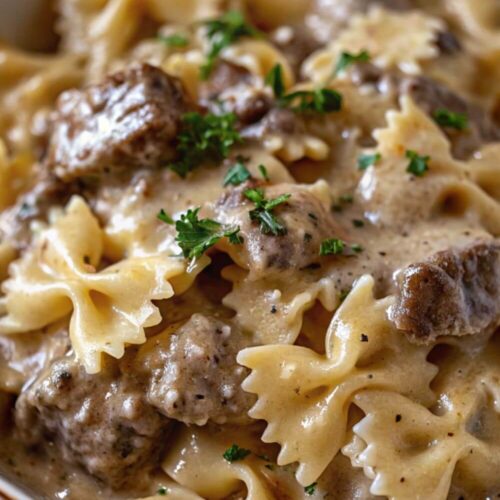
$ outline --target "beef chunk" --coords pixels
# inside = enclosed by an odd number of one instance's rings
[[[99,375],[88,375],[73,357],[65,357],[53,363],[48,370],[40,375],[28,389],[24,391],[18,399],[15,412],[16,423],[22,440],[28,444],[35,445],[50,439],[61,449],[65,459],[83,466],[88,472],[105,481],[115,488],[131,485],[138,486],[146,477],[145,472],[154,465],[164,445],[171,426],[170,421],[143,401],[144,389],[123,364],[111,360]]]
[[[248,84],[252,78],[248,70],[240,66],[224,61],[220,61],[213,70],[208,81],[202,83],[200,90],[200,98],[202,102],[218,99],[221,94],[228,89],[243,84]]]
[[[316,40],[311,32],[304,27],[300,26],[289,26],[281,27],[273,33],[272,40],[273,42],[285,56],[294,72],[298,77],[301,65],[307,57],[322,45]]]
[[[209,420],[217,423],[245,421],[247,412],[255,398],[241,389],[241,383],[248,373],[246,368],[237,365],[236,356],[239,350],[244,347],[242,338],[235,334],[232,327],[217,319],[196,314],[165,342],[159,342],[146,359],[145,366],[150,367],[152,374],[148,395],[148,401],[168,417],[189,424],[204,425]]]
[[[478,106],[469,102],[446,87],[426,77],[402,78],[400,85],[400,92],[405,95],[409,95],[421,108],[431,115],[438,109],[443,108],[456,113],[463,113],[468,117],[469,127],[463,131],[444,129],[452,144],[453,153],[457,158],[466,159],[485,142],[490,142],[500,140],[500,128],[495,124],[484,110]]]
[[[243,190],[249,187],[244,185],[240,188],[229,191],[220,199],[216,208],[218,220],[225,223],[239,225],[240,233],[244,240],[243,247],[234,258],[242,259],[239,264],[249,269],[254,277],[264,277],[274,273],[279,274],[285,270],[296,269],[303,269],[319,264],[319,246],[325,238],[342,237],[341,231],[335,222],[327,204],[323,201],[310,189],[305,186],[283,184],[268,187],[265,191],[266,198],[271,199],[285,193],[292,194],[288,200],[274,209],[273,213],[286,228],[286,234],[281,235],[263,234],[257,221],[252,221],[249,216],[249,212],[255,205],[244,197]]]
[[[458,335],[475,334],[489,327],[496,327],[500,320],[500,245],[498,241],[490,242],[478,241],[460,249],[451,249],[437,253],[427,260],[410,266],[401,271],[398,279],[399,289],[396,303],[391,310],[390,315],[398,328],[406,333],[411,340],[418,342],[429,342],[441,335]]]
[[[55,206],[62,206],[68,201],[72,194],[78,193],[78,186],[74,183],[64,183],[52,175],[41,172],[39,178],[35,183],[33,189],[20,196],[16,203],[10,208],[4,211],[0,215],[0,241],[7,241],[13,246],[18,249],[23,249],[31,242],[31,233],[30,226],[33,221],[38,220],[46,220],[49,209]]]
[[[160,69],[147,64],[140,64],[109,76],[103,82],[83,89],[64,92],[58,99],[56,116],[47,158],[48,165],[60,179],[66,180],[97,174],[119,167],[155,167],[172,158],[175,152],[171,144],[178,132],[181,116],[188,108],[180,81],[166,74]]]
[[[245,68],[226,62],[219,62],[213,72],[209,80],[200,87],[200,103],[206,108],[215,113],[220,113],[222,105],[223,112],[233,112],[236,116],[240,125],[244,126],[259,121],[271,108],[274,100],[263,90],[255,87],[252,75]]]

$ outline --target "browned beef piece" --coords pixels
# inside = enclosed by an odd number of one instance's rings
[[[286,193],[292,195],[287,201],[274,209],[273,213],[277,219],[286,229],[286,233],[280,235],[266,234],[259,228],[259,222],[250,220],[249,211],[256,206],[242,194],[249,185],[243,185],[239,188],[230,190],[223,195],[216,206],[217,220],[224,223],[238,225],[243,239],[242,250],[237,252],[242,260],[239,264],[248,268],[254,277],[267,277],[274,274],[280,274],[284,271],[294,269],[317,268],[320,262],[319,251],[321,242],[325,239],[333,237],[344,237],[331,212],[316,195],[304,186],[287,184],[278,184],[265,189],[266,199],[272,199]]]
[[[216,318],[195,314],[165,342],[159,342],[151,352],[144,364],[152,373],[148,394],[148,401],[166,416],[190,424],[204,425],[209,420],[216,423],[235,422],[244,422],[248,418],[246,415],[255,398],[241,389],[241,383],[248,374],[248,370],[236,363],[236,355],[244,346],[244,339],[235,332],[231,326]]]
[[[187,109],[186,98],[180,81],[168,75],[158,68],[147,64],[140,64],[109,76],[102,82],[83,89],[64,92],[58,99],[56,116],[46,162],[59,178],[66,180],[98,174],[119,167],[158,167],[175,155],[172,143],[179,129],[181,116]]]
[[[273,42],[285,56],[294,72],[298,76],[300,72],[300,68],[302,63],[307,57],[321,46],[321,45],[311,32],[304,27],[300,26],[288,26],[277,30],[272,38]]]
[[[500,321],[500,243],[496,241],[478,241],[460,249],[451,249],[437,253],[427,260],[410,266],[401,271],[398,279],[399,283],[397,300],[390,313],[391,318],[399,329],[405,332],[412,341],[421,342],[429,342],[442,335],[461,335],[476,334],[487,328],[496,327]]]
[[[27,444],[36,445],[48,440],[53,442],[62,451],[64,459],[81,465],[90,473],[117,488],[125,486],[139,486],[141,481],[146,480],[146,471],[155,465],[173,423],[144,401],[145,388],[124,364],[110,360],[103,371],[96,375],[88,375],[73,357],[65,357],[53,363],[48,370],[40,375],[19,397],[16,405],[15,420],[22,440]]]
[[[444,128],[445,132],[451,141],[454,156],[461,159],[467,158],[484,143],[500,140],[500,127],[494,123],[490,117],[481,107],[470,102],[458,95],[442,84],[425,77],[402,78],[400,85],[401,94],[408,95],[424,110],[431,115],[439,109],[446,109],[452,112],[466,114],[469,124],[466,130],[462,131]]]
[[[221,109],[225,112],[233,112],[236,116],[240,125],[244,126],[258,121],[270,110],[273,104],[273,99],[260,89],[255,88],[252,75],[244,68],[227,62],[219,62],[207,82],[203,83],[200,90],[200,104],[214,113],[220,113]]]
[[[18,249],[23,249],[30,243],[31,239],[30,223],[36,220],[46,220],[47,214],[51,207],[64,205],[72,195],[79,191],[78,186],[74,183],[64,183],[52,175],[41,172],[39,178],[34,185],[33,189],[20,196],[16,203],[11,207],[0,214],[0,241],[7,241],[13,246]]]

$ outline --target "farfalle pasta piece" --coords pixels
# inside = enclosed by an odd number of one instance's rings
[[[167,23],[173,23],[188,24],[195,23],[216,17],[222,13],[222,3],[218,0],[184,0],[180,2],[177,0],[146,0],[145,4],[148,11],[156,21]]]
[[[13,158],[9,158],[4,142],[0,138],[0,211],[14,203],[17,196],[19,194],[28,188],[30,184],[30,176],[34,160],[30,153],[18,154]]]
[[[298,346],[272,345],[243,349],[238,356],[238,362],[253,371],[243,384],[244,389],[258,395],[258,400],[249,413],[250,417],[266,420],[268,425],[262,437],[264,442],[278,442],[282,448],[277,460],[280,465],[299,462],[296,478],[304,486],[316,481],[345,442],[349,407],[354,396],[359,391],[372,387],[409,395],[417,401],[428,403],[434,397],[429,387],[437,369],[426,360],[429,348],[412,346],[387,320],[386,311],[393,298],[375,300],[373,296],[373,279],[369,276],[362,276],[332,320],[325,342],[326,354],[320,355],[310,349]]]
[[[367,216],[374,224],[401,227],[442,214],[465,218],[478,219],[486,230],[496,235],[500,234],[500,205],[481,185],[479,180],[474,183],[474,163],[470,164],[453,159],[450,152],[450,144],[438,127],[409,97],[402,97],[400,111],[388,111],[387,116],[387,127],[374,131],[374,136],[378,143],[377,151],[381,156],[380,162],[366,170],[359,184],[358,190],[361,197],[365,199]],[[407,151],[412,151],[423,157],[428,157],[428,170],[420,177],[413,176],[407,171],[409,162]]]
[[[69,203],[65,213],[41,234],[36,244],[19,259],[11,264],[10,278],[3,283],[5,315],[0,320],[0,334],[20,333],[41,328],[71,313],[69,333],[72,345],[77,355],[89,373],[100,371],[101,353],[106,353],[117,358],[123,356],[125,344],[139,344],[145,341],[144,328],[158,324],[161,319],[159,311],[152,301],[171,297],[174,293],[172,279],[180,290],[186,290],[195,273],[186,273],[184,260],[163,255],[127,259],[98,271],[103,251],[103,233],[89,208],[81,198],[75,196]]]
[[[378,391],[363,391],[354,398],[355,404],[365,412],[366,416],[353,428],[355,436],[352,442],[343,448],[343,452],[350,457],[354,466],[362,467],[373,482],[370,490],[372,494],[387,496],[392,499],[414,499],[414,492],[418,491],[423,499],[438,500],[447,498],[454,471],[460,469],[468,479],[476,480],[487,492],[499,486],[498,480],[500,441],[499,411],[500,381],[499,361],[500,355],[498,341],[487,342],[481,347],[470,345],[477,341],[473,339],[468,343],[449,342],[460,347],[461,352],[451,355],[440,371],[434,385],[440,401],[432,411],[416,402],[397,394]]]
[[[261,344],[269,344],[282,343],[293,344],[300,332],[304,312],[314,305],[315,301],[319,300],[326,310],[333,311],[339,302],[333,278],[327,276],[323,277],[305,276],[300,280],[292,279],[279,282],[275,280],[252,280],[247,272],[236,266],[231,266],[223,269],[223,277],[233,283],[233,290],[223,298],[223,305],[236,311],[235,322],[245,331],[251,332],[255,342]]]
[[[475,43],[472,43],[470,48],[479,54],[484,56],[484,52],[490,52],[492,55],[497,54],[500,49],[500,32],[496,22],[498,14],[498,4],[496,0],[482,0],[480,3],[473,0],[450,0],[448,3],[448,9],[471,39]]]
[[[417,11],[399,12],[386,10],[379,7],[374,7],[365,14],[359,14],[353,17],[348,27],[332,42],[326,48],[315,53],[304,63],[303,72],[310,80],[323,82],[332,77],[336,63],[342,52],[346,51],[355,54],[365,50],[369,53],[374,64],[384,69],[397,68],[404,72],[411,74],[417,74],[421,72],[421,62],[437,57],[438,49],[435,43],[437,32],[444,28],[442,21]]]
[[[246,487],[246,500],[271,500],[275,498],[262,472],[265,462],[261,459],[250,453],[242,460],[238,460],[230,463],[223,457],[224,453],[233,443],[237,443],[240,447],[248,450],[255,441],[241,428],[232,433],[229,428],[223,433],[214,435],[204,428],[183,427],[177,436],[174,445],[167,454],[162,464],[163,470],[173,479],[181,485],[192,490],[204,498],[225,498],[232,493],[238,492],[243,495],[242,490]],[[179,467],[180,460],[183,465]]]

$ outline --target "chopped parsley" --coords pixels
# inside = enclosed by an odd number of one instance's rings
[[[369,167],[379,162],[381,158],[381,154],[380,153],[376,153],[374,154],[368,154],[359,156],[357,165],[359,170],[365,170]]]
[[[325,88],[321,88],[313,91],[297,91],[287,94],[280,99],[283,105],[299,113],[310,112],[314,112],[322,114],[341,110],[342,98],[341,94],[334,90]]]
[[[215,244],[223,237],[227,237],[232,244],[240,244],[242,240],[238,233],[240,229],[238,226],[231,226],[223,225],[218,222],[211,219],[198,219],[198,213],[200,209],[199,207],[194,210],[190,209],[179,217],[181,218],[175,222],[175,227],[177,231],[176,241],[181,248],[183,256],[187,258],[198,258],[209,248]],[[158,215],[159,220],[163,220],[162,210]]]
[[[226,186],[230,184],[234,186],[240,185],[251,177],[251,175],[249,171],[243,163],[243,158],[239,157],[236,162],[228,171],[224,178],[223,185]]]
[[[268,173],[266,168],[264,165],[260,164],[258,167],[259,171],[260,172],[262,176],[265,181],[269,181],[270,179],[268,175]]]
[[[444,108],[439,108],[432,115],[434,119],[440,126],[448,128],[453,128],[457,130],[465,130],[468,125],[468,118],[466,114],[460,113],[456,113]]]
[[[163,222],[170,225],[174,225],[174,221],[171,216],[166,213],[164,209],[162,209],[158,212],[157,217],[158,219]]]
[[[341,290],[341,291],[339,294],[339,299],[341,303],[345,300],[351,291],[351,289],[343,289],[345,290]]]
[[[352,251],[356,253],[359,253],[363,251],[363,247],[359,244],[355,243],[356,244],[352,244],[351,247]]]
[[[244,459],[247,456],[252,452],[247,449],[241,448],[236,444],[234,444],[226,450],[223,454],[223,458],[230,463]]]
[[[257,36],[261,33],[250,25],[246,23],[242,14],[237,11],[229,11],[220,17],[215,19],[209,20],[204,23],[207,30],[207,36],[209,43],[209,48],[206,61],[200,68],[201,78],[205,80],[209,77],[216,60],[223,49],[229,46],[242,37],[249,36]]]
[[[370,55],[365,49],[357,54],[353,54],[348,52],[342,52],[336,64],[334,71],[334,75],[337,75],[346,69],[350,65],[357,62],[366,62],[370,61]]]
[[[411,150],[407,150],[405,155],[410,161],[406,169],[407,172],[419,177],[423,176],[428,169],[429,169],[428,164],[429,159],[430,161],[430,156],[421,156],[416,152]]]
[[[305,493],[308,495],[312,495],[316,492],[315,491],[317,484],[317,482],[315,482],[305,487],[304,488]]]
[[[205,160],[218,161],[228,156],[231,146],[242,139],[235,128],[236,116],[232,113],[218,115],[210,114],[202,115],[196,112],[192,112],[182,115],[182,129],[177,138],[177,145],[176,149],[180,159],[168,166],[183,178],[191,171],[198,167]]]
[[[331,238],[325,240],[321,242],[320,249],[320,256],[333,255],[339,255],[343,253],[345,247],[345,243],[343,240],[335,238]]]
[[[160,486],[157,491],[157,494],[161,496],[163,496],[167,495],[167,488],[164,486]]]
[[[249,214],[251,220],[259,222],[261,232],[265,234],[271,234],[277,236],[287,234],[287,229],[276,217],[272,212],[274,208],[288,200],[291,196],[291,194],[283,194],[271,200],[266,200],[263,190],[258,188],[244,190],[245,197],[254,202],[256,208],[250,211]]]
[[[333,89],[321,88],[310,91],[302,90],[289,93],[285,93],[285,86],[283,80],[282,68],[280,64],[276,64],[270,71],[265,78],[265,82],[272,88],[274,95],[280,106],[289,108],[299,113],[314,112],[322,114],[341,110],[342,101],[342,95]]]
[[[179,47],[177,48],[185,47],[187,46],[189,42],[187,38],[184,36],[180,34],[171,34],[173,35],[166,36],[160,35],[157,37],[159,41],[170,47]]]
[[[363,220],[359,219],[353,219],[352,222],[353,226],[357,228],[359,228],[364,227],[365,223]]]
[[[281,64],[276,64],[268,73],[265,78],[265,83],[271,87],[273,91],[274,96],[279,99],[285,94],[285,86],[283,80],[283,75],[282,68]]]

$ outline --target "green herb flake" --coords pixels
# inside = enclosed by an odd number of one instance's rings
[[[162,209],[158,212],[157,217],[158,219],[163,222],[170,225],[174,225],[174,221],[171,216],[166,213],[164,209]]]
[[[247,36],[253,37],[260,36],[260,32],[252,26],[246,23],[242,14],[237,11],[229,11],[220,17],[215,19],[209,20],[204,23],[207,31],[206,34],[209,44],[209,48],[206,61],[200,68],[201,79],[205,80],[209,77],[213,69],[215,62],[223,49],[229,46],[241,38]]]
[[[160,496],[164,496],[167,495],[168,491],[166,487],[164,486],[160,486],[157,490],[157,494]]]
[[[352,222],[353,226],[357,228],[359,228],[364,227],[365,223],[363,220],[359,219],[353,219]]]
[[[241,140],[240,136],[235,127],[236,118],[233,113],[218,115],[211,114],[203,115],[196,112],[192,112],[182,115],[182,129],[177,138],[177,152],[179,160],[167,166],[183,178],[191,171],[198,167],[204,160],[219,161],[227,157],[232,146]]]
[[[177,232],[176,241],[180,247],[185,258],[199,258],[204,252],[215,244],[224,237],[227,237],[231,244],[240,244],[242,240],[238,233],[240,230],[239,226],[231,226],[223,225],[211,219],[198,219],[198,213],[200,209],[199,207],[194,210],[190,209],[177,220],[175,224]]]
[[[334,71],[334,75],[337,75],[346,69],[350,65],[357,62],[368,62],[371,58],[369,53],[365,49],[357,54],[353,54],[348,52],[342,52],[336,64]]]
[[[244,191],[244,196],[255,204],[256,208],[249,212],[250,220],[260,222],[260,229],[263,234],[271,234],[277,236],[283,235],[287,233],[287,229],[276,217],[272,212],[274,208],[288,200],[292,196],[289,194],[284,194],[270,200],[266,200],[263,190],[259,188],[252,188]]]
[[[241,448],[236,444],[234,444],[226,450],[223,454],[223,458],[230,463],[237,461],[242,460],[249,455],[251,451],[247,449]]]
[[[320,256],[333,255],[339,255],[343,253],[345,247],[345,243],[343,240],[335,238],[331,238],[329,239],[323,240],[320,246]]]
[[[405,155],[410,161],[406,169],[407,172],[419,177],[423,176],[428,169],[429,169],[428,164],[429,159],[430,161],[430,156],[421,156],[416,152],[411,150],[407,150]]]
[[[355,243],[356,244],[352,244],[351,247],[352,251],[356,253],[359,253],[363,251],[363,247],[359,244]]]
[[[357,165],[359,170],[365,170],[371,166],[372,166],[378,163],[381,159],[381,154],[379,153],[374,153],[376,154],[371,154],[361,155],[358,159]]]
[[[156,38],[166,45],[170,47],[174,47],[179,48],[186,47],[189,43],[188,39],[184,36],[180,34],[174,34],[167,36],[160,35]]]
[[[305,487],[304,488],[305,493],[308,495],[312,495],[316,492],[315,491],[317,484],[317,482],[315,482]]]
[[[237,161],[228,171],[224,178],[223,185],[226,186],[230,184],[234,186],[238,186],[250,178],[251,174],[244,164],[242,159],[237,159]]]
[[[322,88],[312,91],[297,91],[287,94],[281,98],[281,104],[299,113],[315,112],[319,114],[329,113],[340,110],[342,105],[342,95],[336,91],[331,89]]]
[[[352,203],[354,199],[353,195],[351,194],[344,194],[339,197],[340,202],[345,203]]]
[[[466,129],[468,125],[468,118],[466,114],[460,113],[456,113],[444,108],[439,108],[432,115],[435,121],[441,126],[447,128],[451,128],[462,131]]]
[[[286,94],[283,79],[283,74],[281,65],[277,63],[266,76],[265,81],[272,89],[275,97],[278,101],[278,105],[289,108],[296,112],[300,113],[313,112],[322,114],[341,110],[342,102],[342,95],[333,89],[321,88],[311,91],[297,91]]]
[[[268,73],[265,78],[265,83],[271,87],[273,91],[275,97],[279,99],[285,94],[285,86],[283,80],[283,75],[282,68],[281,64],[276,64]]]
[[[345,290],[341,290],[341,291],[339,294],[339,300],[341,304],[347,297],[351,291],[351,289],[343,289]]]
[[[268,182],[270,179],[266,168],[264,165],[260,164],[258,167],[260,173],[264,180]]]

